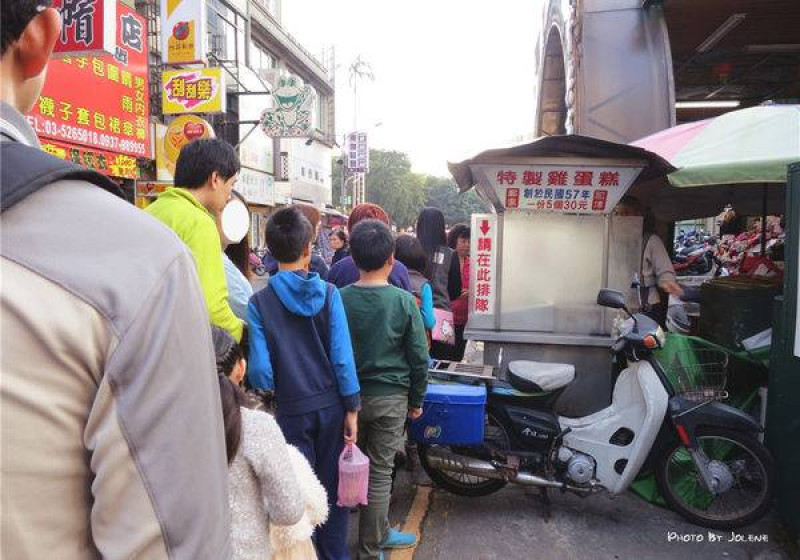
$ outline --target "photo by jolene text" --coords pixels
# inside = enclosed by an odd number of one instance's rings
[[[733,532],[718,532],[712,531],[692,533],[683,533],[674,531],[670,531],[666,533],[666,542],[695,543],[765,543],[769,542],[769,534],[753,534]]]

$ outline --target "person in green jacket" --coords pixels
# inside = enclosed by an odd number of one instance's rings
[[[227,331],[239,342],[242,338],[244,323],[234,313],[230,307],[222,257],[221,244],[215,216],[221,212],[230,198],[240,169],[240,163],[232,146],[226,142],[215,139],[200,139],[187,144],[181,151],[177,160],[174,181],[176,187],[170,187],[146,208],[147,212],[171,228],[188,247],[193,255],[211,323]]]
[[[402,447],[405,418],[417,419],[422,413],[422,406],[427,387],[428,353],[426,332],[414,295],[387,283],[394,264],[394,241],[388,226],[377,220],[363,220],[352,229],[350,241],[352,258],[359,271],[359,281],[341,290],[353,347],[361,392],[361,411],[359,415],[358,443],[370,460],[368,502],[362,509],[359,522],[359,560],[372,560],[384,557],[382,550],[413,547],[416,543],[415,535],[389,528],[388,513],[391,490],[391,475],[395,454]]]

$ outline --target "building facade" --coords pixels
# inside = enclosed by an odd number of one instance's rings
[[[331,201],[331,152],[335,143],[333,51],[316,58],[281,26],[281,0],[184,0],[169,3],[191,10],[205,34],[198,40],[203,64],[175,64],[162,54],[165,31],[169,41],[178,36],[171,20],[162,28],[163,7],[160,0],[126,0],[116,2],[117,42],[113,54],[88,53],[52,61],[42,97],[29,118],[46,149],[53,154],[97,170],[115,179],[138,206],[144,207],[173,182],[174,162],[182,144],[175,142],[175,128],[180,124],[183,144],[194,137],[217,136],[235,145],[243,166],[237,189],[246,198],[253,217],[251,247],[264,247],[263,221],[278,206],[304,201],[323,210]],[[300,138],[278,138],[266,135],[259,124],[265,110],[276,107],[274,93],[280,80],[290,77],[310,88],[310,127]],[[166,72],[210,74],[216,85],[185,80],[171,82],[171,92],[196,97],[182,106],[165,96]],[[199,103],[199,97],[208,93],[211,86],[215,103]],[[96,16],[110,4],[94,0]]]

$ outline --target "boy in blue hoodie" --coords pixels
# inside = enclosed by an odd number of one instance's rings
[[[278,263],[278,272],[270,280],[268,286],[253,296],[248,306],[250,346],[248,378],[253,388],[274,390],[277,407],[276,419],[289,443],[295,445],[307,458],[327,492],[330,512],[327,522],[317,530],[314,539],[320,560],[339,560],[348,558],[347,545],[348,510],[337,506],[338,458],[345,444],[356,441],[360,392],[346,316],[338,290],[332,285],[321,280],[318,274],[308,272],[314,230],[308,220],[297,208],[288,207],[272,214],[266,226],[267,246]]]

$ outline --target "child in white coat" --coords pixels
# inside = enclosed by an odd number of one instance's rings
[[[246,368],[246,362],[239,346],[227,332],[212,326],[214,347],[217,360],[229,469],[229,498],[232,517],[232,541],[236,559],[317,560],[311,537],[315,527],[324,523],[328,512],[327,495],[304,456],[294,447],[287,444],[275,420],[267,413],[245,408],[246,397],[239,387]]]

